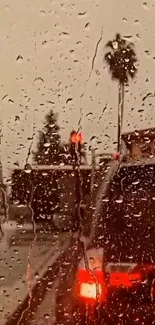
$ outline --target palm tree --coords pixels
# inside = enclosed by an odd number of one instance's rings
[[[134,52],[134,47],[133,43],[129,43],[124,39],[121,38],[120,34],[116,34],[115,38],[113,41],[109,41],[105,46],[110,48],[110,52],[106,53],[104,58],[106,61],[109,67],[110,72],[112,76],[112,79],[114,79],[118,80],[118,121],[117,144],[117,148],[118,152],[120,151],[121,141],[121,135],[123,118],[124,104],[124,98],[125,86],[127,82],[128,84],[129,76],[132,80],[135,76],[137,71],[136,64],[137,60],[135,50]]]

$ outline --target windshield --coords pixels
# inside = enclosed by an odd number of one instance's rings
[[[151,262],[155,260],[155,166],[145,166],[135,166],[122,168],[114,178],[111,184],[109,192],[109,198],[105,208],[105,201],[103,205],[103,221],[104,243],[105,254],[106,258],[114,261]]]
[[[102,0],[0,0],[1,39],[0,66],[0,262],[0,325],[53,325],[84,324],[83,320],[74,318],[75,302],[72,295],[75,280],[80,261],[84,261],[85,269],[90,270],[89,249],[93,249],[92,258],[96,259],[96,250],[104,251],[107,261],[155,261],[154,201],[154,164],[142,166],[143,160],[155,160],[155,0],[106,1]],[[98,203],[96,199],[102,183],[103,192]],[[141,167],[132,165],[138,160],[141,162]],[[132,164],[125,166],[125,161]],[[115,170],[112,163],[116,163]]]

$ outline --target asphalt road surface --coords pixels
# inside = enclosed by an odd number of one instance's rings
[[[83,250],[80,244],[77,239],[76,240],[74,236],[71,238],[69,246],[62,256],[60,258],[58,262],[58,269],[54,269],[54,264],[53,266],[50,278],[44,294],[40,300],[40,302],[37,307],[31,320],[25,324],[34,325],[44,325],[63,324],[66,319],[69,319],[70,310],[71,306],[71,289],[74,282],[76,269],[79,262],[83,254]],[[57,315],[60,321],[55,323]]]
[[[1,242],[0,247],[0,258],[1,262],[0,273],[0,325],[7,324],[8,321],[10,325],[17,324],[21,317],[21,321],[18,325],[22,324],[22,318],[21,316],[25,309],[26,303],[29,303],[29,299],[32,293],[34,300],[38,301],[38,298],[41,294],[41,299],[44,295],[44,291],[47,289],[47,285],[56,285],[54,284],[56,273],[56,269],[60,269],[56,266],[61,265],[60,261],[61,261],[60,257],[69,245],[70,238],[70,234],[66,233],[58,233],[54,232],[46,235],[43,240],[42,236],[38,236],[37,241],[33,243],[33,237],[29,236],[29,241],[26,237],[25,244],[22,238],[22,245],[18,242],[10,247],[6,247],[5,243]],[[33,290],[41,283],[39,293],[33,295]],[[48,281],[43,278],[44,273],[47,275]],[[34,303],[32,300],[32,308],[29,309],[33,311]],[[16,319],[16,309],[18,316]],[[59,264],[57,262],[59,259]],[[32,313],[30,318],[32,318]]]
[[[37,283],[31,293],[32,294],[27,296],[19,306],[15,313],[12,314],[12,317],[7,317],[7,321],[3,324],[12,325],[54,325],[56,315],[59,314],[59,321],[63,323],[64,317],[68,317],[67,316],[70,306],[70,289],[72,286],[74,280],[75,272],[83,251],[81,244],[77,241],[76,234],[68,235],[68,236],[61,246],[58,257],[50,260],[50,266],[48,266],[42,277],[38,279]],[[58,235],[62,238],[62,234]]]

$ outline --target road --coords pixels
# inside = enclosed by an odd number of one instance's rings
[[[22,242],[16,241],[13,246],[7,247],[5,242],[1,241],[0,246],[0,260],[1,264],[0,271],[0,325],[6,324],[6,322],[28,295],[31,295],[31,293],[36,284],[43,275],[53,264],[60,256],[62,251],[67,249],[69,242],[70,235],[67,233],[57,233],[53,231],[53,232],[49,234],[44,233],[44,237],[42,234],[38,235],[37,240],[33,243],[34,236],[32,233],[25,235],[25,241],[22,237]]]
[[[48,249],[48,264],[44,265],[42,272],[38,272],[37,279],[33,288],[30,292],[28,292],[27,273],[27,262],[26,247],[17,249],[18,253],[11,247],[7,260],[12,256],[11,252],[18,256],[13,259],[14,264],[11,270],[12,272],[14,269],[11,285],[12,283],[12,291],[3,293],[3,301],[1,298],[2,307],[0,325],[43,325],[54,325],[56,313],[59,311],[59,317],[62,321],[63,325],[64,316],[67,316],[69,306],[68,302],[70,301],[70,289],[72,286],[76,269],[82,254],[82,248],[77,239],[77,233],[70,234],[64,234],[60,233],[52,243],[53,246],[50,257]],[[43,256],[45,247],[40,247],[40,253],[37,257],[38,250],[37,245],[32,256],[31,255],[32,261],[35,256],[36,266],[39,261],[39,257]],[[19,280],[18,274],[19,274],[18,270],[22,271],[23,278]],[[9,274],[7,278],[3,278],[4,284],[8,284]],[[21,281],[24,281],[23,287],[18,290],[18,282],[21,288]],[[12,306],[16,301],[16,311]],[[15,311],[11,313],[10,307]],[[2,290],[6,290],[5,285]],[[24,263],[25,267],[20,265]],[[25,251],[25,255],[21,254]],[[5,267],[5,271],[6,269],[9,263]],[[7,317],[8,313],[11,317]],[[20,257],[20,263],[19,260],[19,255]]]
[[[35,314],[30,322],[30,325],[47,325],[51,324],[52,325],[55,323],[56,319],[56,299],[57,291],[59,287],[60,281],[60,276],[58,275],[52,284],[51,288],[49,288],[47,293],[44,298],[40,306],[38,304],[38,307]]]
[[[53,267],[52,272],[50,276],[51,282],[49,281],[44,294],[41,298],[39,303],[36,309],[34,308],[35,311],[33,316],[29,322],[22,323],[22,324],[35,325],[54,325],[56,320],[56,316],[59,315],[59,323],[57,319],[56,325],[63,324],[70,316],[70,310],[71,306],[70,302],[72,301],[71,294],[71,289],[73,285],[75,278],[75,274],[77,266],[82,256],[83,252],[82,246],[80,244],[77,239],[73,236],[71,239],[70,244],[65,253],[61,258],[59,262],[59,270],[54,271],[54,264]],[[33,313],[32,309],[30,313]]]

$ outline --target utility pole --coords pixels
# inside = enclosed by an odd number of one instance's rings
[[[73,165],[75,167],[79,165],[81,165],[81,146],[82,138],[82,134],[75,131],[72,131],[70,135],[70,149],[71,157],[72,161],[71,162]]]
[[[0,125],[1,123],[0,128],[0,186],[2,189],[3,183],[3,178],[2,163],[2,113],[1,111],[0,121]]]
[[[2,211],[4,205],[3,198],[4,200],[3,186],[3,182],[2,167],[2,163],[0,158],[0,210]]]
[[[83,198],[82,191],[82,179],[80,170],[81,160],[81,151],[82,135],[81,133],[74,131],[72,131],[70,135],[70,149],[73,166],[75,178],[76,202],[78,222],[80,227],[81,211],[81,205],[80,207]]]
[[[93,193],[94,185],[95,167],[96,164],[95,159],[95,149],[92,148],[91,151],[91,195]]]
[[[3,204],[3,179],[2,164],[2,113],[3,107],[1,111],[0,122],[0,209],[2,208]]]
[[[5,212],[6,212],[7,197],[6,194],[3,182],[3,174],[2,157],[1,145],[2,139],[2,115],[1,118],[1,122],[0,139],[0,216],[6,214]]]

